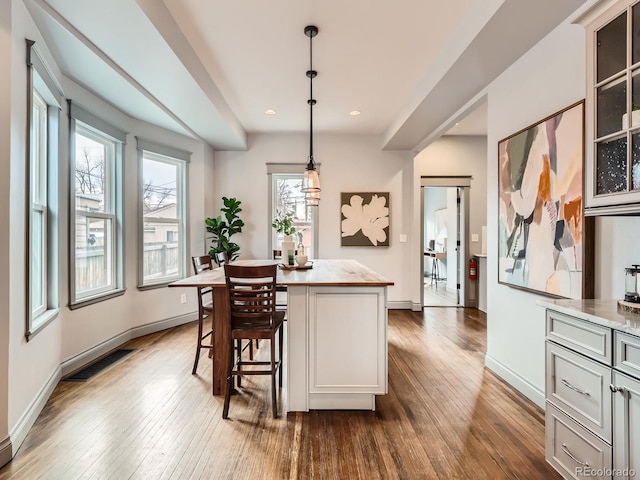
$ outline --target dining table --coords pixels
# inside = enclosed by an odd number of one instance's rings
[[[237,265],[257,265],[278,264],[277,285],[287,287],[287,312],[285,326],[284,371],[284,400],[283,411],[307,411],[311,409],[375,409],[375,395],[387,394],[387,287],[393,285],[392,281],[355,260],[349,259],[313,259],[303,268],[282,265],[277,260],[236,260]],[[226,387],[226,378],[231,346],[230,313],[224,267],[218,267],[171,283],[168,287],[211,287],[213,306],[213,347],[212,390],[214,395],[223,395]]]

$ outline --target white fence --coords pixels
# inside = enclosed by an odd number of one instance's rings
[[[109,284],[113,275],[111,257],[110,255],[105,256],[105,251],[103,245],[84,248],[77,248],[76,253],[75,267],[76,271],[76,291],[80,292],[105,286]],[[143,274],[145,279],[160,278],[177,274],[179,270],[179,243],[160,243],[158,244],[144,244],[144,269]]]

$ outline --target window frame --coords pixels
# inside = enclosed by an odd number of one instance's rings
[[[25,336],[28,341],[56,318],[59,311],[59,257],[58,253],[59,211],[59,138],[60,115],[63,93],[59,83],[53,76],[50,69],[36,47],[35,41],[26,38],[27,94],[27,136],[25,154],[25,235],[26,242],[25,255]],[[33,249],[35,237],[34,219],[37,213],[42,215],[40,243],[42,249],[41,262],[41,277],[38,283],[43,301],[33,310],[34,290],[34,261]],[[33,110],[36,103],[40,103],[38,119],[45,125],[34,128],[35,115]],[[44,131],[36,145],[34,142],[34,133]],[[35,165],[32,157],[38,151],[39,165]],[[36,203],[34,196],[37,190],[41,193]],[[40,185],[35,185],[36,179]]]
[[[138,154],[138,222],[139,228],[138,239],[138,289],[145,290],[164,287],[174,281],[184,278],[187,271],[187,247],[189,242],[187,213],[188,209],[188,165],[190,161],[191,152],[167,146],[151,141],[136,137]],[[144,261],[145,243],[144,237],[145,229],[145,218],[143,205],[144,195],[144,163],[145,159],[176,166],[176,218],[153,217],[153,223],[159,224],[178,225],[178,272],[173,275],[159,277],[157,281],[145,281],[144,272],[145,265]]]
[[[277,179],[282,178],[299,178],[301,182],[306,168],[306,164],[300,163],[267,163],[268,187],[268,206],[270,215],[268,219],[268,258],[271,258],[274,249],[279,249],[280,247],[276,242],[277,235],[272,226],[272,222],[276,215],[275,201],[276,187],[275,189]],[[314,258],[319,258],[319,231],[318,227],[319,215],[318,206],[306,206],[312,214],[312,218],[309,222],[312,230],[311,238],[310,253]],[[319,174],[320,164],[316,162],[316,168]]]
[[[68,100],[69,120],[69,152],[70,174],[69,203],[69,309],[75,309],[125,294],[123,244],[124,240],[123,215],[124,193],[122,172],[127,133],[103,120],[71,100]],[[111,279],[109,283],[101,287],[89,289],[81,293],[77,292],[76,265],[76,230],[78,215],[87,219],[103,220],[108,226],[109,248],[105,248],[105,254],[110,256],[109,261],[111,272]],[[78,210],[76,206],[76,138],[78,134],[105,145],[105,186],[103,186],[104,206],[103,212],[91,212]]]

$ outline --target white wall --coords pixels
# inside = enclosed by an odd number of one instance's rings
[[[21,0],[0,3],[0,58],[7,59],[5,68],[0,71],[0,207],[7,227],[0,232],[0,464],[4,461],[3,452],[6,436],[10,435],[14,453],[48,395],[47,387],[52,389],[60,375],[62,363],[66,361],[89,361],[105,349],[113,348],[130,336],[157,329],[172,322],[179,323],[195,318],[197,309],[195,289],[176,289],[162,288],[142,291],[137,289],[138,231],[137,186],[138,176],[136,136],[192,152],[191,161],[188,167],[188,255],[205,252],[204,219],[212,209],[213,150],[201,141],[179,135],[128,117],[61,75]],[[60,312],[57,318],[27,342],[25,338],[26,306],[25,273],[26,243],[25,239],[26,153],[27,72],[25,38],[34,39],[52,69],[52,73],[61,82],[65,95],[128,133],[124,163],[124,209],[125,295],[74,310],[68,310],[68,191],[70,178],[67,147],[68,126],[66,101],[63,106],[60,119],[62,149],[59,166],[59,261],[58,279]],[[182,305],[178,299],[183,292],[187,294],[188,302]],[[187,260],[185,266],[189,272],[192,266]]]
[[[10,234],[8,241],[10,256],[8,269],[2,271],[9,273],[11,280],[4,292],[8,292],[10,334],[9,338],[8,419],[10,432],[13,440],[15,428],[30,405],[59,369],[61,334],[60,321],[54,321],[28,343],[25,338],[26,319],[25,268],[27,243],[25,236],[26,177],[25,160],[26,156],[27,90],[26,45],[25,38],[35,40],[39,50],[46,58],[50,57],[42,39],[21,1],[12,1],[11,27],[12,47],[10,67],[11,75],[11,104],[9,109],[11,117],[11,144],[9,161],[10,175],[10,193],[8,223]],[[53,74],[59,77],[59,71],[52,64]]]
[[[585,30],[579,25],[563,24],[555,30],[508,69],[489,86],[488,91],[487,217],[488,237],[487,295],[488,309],[487,317],[488,329],[486,364],[540,405],[544,405],[544,342],[545,330],[543,309],[535,304],[540,296],[505,286],[497,283],[497,269],[492,267],[497,258],[498,207],[497,196],[497,145],[500,140],[544,118],[585,97]]]
[[[10,216],[10,160],[11,146],[10,142],[11,110],[11,76],[13,69],[13,62],[5,60],[11,59],[12,51],[11,32],[12,2],[0,2],[0,59],[5,59],[3,67],[0,71],[0,218],[6,223]],[[1,228],[0,233],[0,466],[7,461],[11,454],[10,446],[8,442],[9,433],[8,410],[8,391],[10,320],[9,288],[11,281],[9,265],[11,255],[9,242],[10,234],[9,228]]]
[[[411,210],[405,201],[404,185],[411,182],[412,169],[411,154],[407,152],[380,151],[378,137],[366,135],[345,135],[316,133],[314,137],[314,156],[319,165],[322,191],[319,212],[319,258],[353,258],[394,281],[395,285],[389,288],[389,298],[392,306],[408,306],[409,296],[408,277],[404,272],[408,271],[410,243],[399,243],[400,233],[410,233]],[[234,238],[241,247],[242,258],[268,258],[268,236],[271,232],[271,220],[268,208],[268,182],[266,162],[305,163],[308,150],[308,135],[296,133],[249,134],[249,148],[247,152],[229,151],[216,151],[214,189],[218,194],[216,212],[221,206],[221,197],[231,195],[242,201],[243,211],[241,215],[246,225],[243,233]],[[340,247],[340,192],[390,192],[390,247]]]
[[[486,170],[487,148],[487,138],[482,136],[446,136],[434,142],[414,157],[414,175],[412,188],[414,197],[414,202],[419,208],[420,190],[420,176],[471,176],[471,186],[469,190],[469,228],[468,243],[469,247],[468,256],[481,253],[481,243],[470,243],[470,233],[477,233],[480,237],[482,225],[486,225],[487,211],[487,177]],[[407,280],[410,284],[412,299],[419,299],[422,286],[421,272],[418,255],[423,256],[422,250],[417,249],[412,252],[414,260],[411,264],[410,276]],[[413,235],[419,237],[419,231],[421,223],[420,213],[417,208],[413,213]],[[468,294],[473,296],[469,289],[474,290],[464,274]],[[417,305],[413,309],[420,309]]]

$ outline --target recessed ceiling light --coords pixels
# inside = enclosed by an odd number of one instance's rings
[[[361,111],[359,110],[352,110],[349,114],[352,116],[356,116],[361,114]]]
[[[276,111],[272,109],[266,109],[264,112],[265,114],[270,115],[275,115],[276,113]]]

